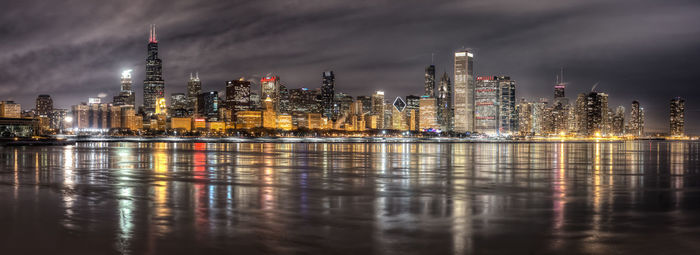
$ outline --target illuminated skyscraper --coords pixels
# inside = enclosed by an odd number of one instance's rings
[[[132,88],[132,76],[131,74],[132,70],[124,70],[121,75],[121,88],[119,94],[113,98],[113,105],[130,105],[135,106],[135,94]]]
[[[272,100],[273,110],[277,112],[279,105],[279,92],[280,80],[278,76],[267,75],[267,76],[261,79],[261,93],[260,98],[267,100],[268,96]]]
[[[455,52],[454,65],[454,87],[453,91],[454,103],[454,131],[459,132],[470,132],[474,130],[474,94],[473,59],[473,53],[465,50],[466,51],[461,51]]]
[[[449,77],[445,71],[441,77],[437,91],[436,101],[437,105],[437,120],[439,125],[442,130],[447,131],[452,130],[453,105],[452,90],[451,82]]]
[[[433,97],[435,97],[435,65],[431,65],[425,68],[425,79],[424,96]]]
[[[635,136],[640,137],[644,135],[644,110],[640,107],[640,103],[637,101],[633,101],[631,107],[630,115],[630,119],[628,122],[628,126],[627,130],[628,134]]]
[[[156,113],[156,108],[157,100],[164,97],[165,84],[162,75],[162,61],[158,57],[158,41],[157,41],[155,25],[151,27],[148,46],[148,55],[146,59],[146,78],[144,81],[144,95],[143,102],[144,112],[149,115]]]
[[[671,99],[670,106],[670,134],[673,136],[684,136],[684,118],[685,104],[685,100],[679,97]]]
[[[278,90],[278,96],[279,100],[278,107],[278,113],[283,113],[287,114],[291,112],[291,108],[290,95],[289,91],[286,86],[280,84]]]
[[[475,127],[474,131],[494,136],[498,134],[499,124],[499,85],[496,77],[492,76],[484,76],[482,77],[477,77],[475,92]]]
[[[434,97],[430,97],[426,95],[421,97],[420,102],[419,113],[420,117],[418,123],[419,121],[419,130],[421,131],[429,129],[435,130],[440,129],[440,125],[438,125],[437,121],[436,100]]]
[[[523,99],[517,104],[516,109],[518,116],[518,133],[525,136],[533,134],[533,104]]]
[[[624,134],[624,124],[625,108],[622,106],[618,106],[615,111],[612,122],[612,133],[615,135],[619,136]]]
[[[185,117],[190,116],[190,114],[188,110],[189,105],[189,101],[185,94],[183,93],[172,93],[170,102],[171,104],[169,113],[171,117]]]
[[[387,123],[387,127],[386,128],[384,124],[385,102],[384,92],[382,91],[377,91],[372,95],[371,114],[371,115],[376,116],[377,116],[377,122],[376,120],[377,127],[378,129],[389,128]]]
[[[497,76],[496,78],[498,85],[498,105],[499,109],[498,116],[499,134],[503,135],[510,134],[517,132],[518,118],[517,112],[515,108],[516,104],[516,99],[515,90],[516,82],[509,77],[505,76]]]
[[[198,111],[197,109],[198,103],[197,101],[199,96],[202,92],[202,84],[197,72],[193,75],[191,72],[190,75],[189,80],[187,84],[187,96],[189,103],[188,107],[188,111],[191,115],[197,113]]]
[[[404,131],[408,130],[408,126],[406,121],[406,117],[404,113],[405,108],[406,110],[406,105],[405,101],[401,98],[397,97],[392,105],[392,112],[391,117],[392,129],[397,130]]]
[[[251,110],[250,95],[250,86],[251,86],[250,82],[242,78],[238,80],[226,81],[226,107],[234,112]]]
[[[607,117],[608,105],[607,103],[608,99],[608,95],[604,93],[596,92],[590,92],[586,97],[586,119],[585,123],[584,134],[589,136],[603,134],[605,125],[605,118]]]
[[[333,71],[327,71],[322,73],[321,99],[322,106],[323,112],[323,116],[332,119],[337,118],[336,113],[334,113],[335,97],[335,92],[334,87],[335,83],[335,79]]]

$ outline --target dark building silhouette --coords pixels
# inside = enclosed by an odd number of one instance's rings
[[[322,74],[321,101],[323,112],[323,116],[324,116],[330,119],[335,119],[337,116],[336,110],[334,96],[335,98],[334,84],[335,86],[335,79],[333,71],[327,71]]]
[[[40,116],[49,117],[51,114],[53,110],[53,101],[50,95],[43,94],[38,96],[36,100],[36,114]]]
[[[431,97],[435,97],[435,65],[431,65],[425,68],[425,79],[424,96]]]

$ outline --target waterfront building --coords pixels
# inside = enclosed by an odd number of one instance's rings
[[[356,100],[360,101],[362,104],[362,114],[370,114],[370,113],[372,110],[372,98],[369,96],[357,96]]]
[[[633,136],[640,137],[644,135],[644,109],[641,107],[639,102],[635,100],[631,103],[630,118],[628,124],[627,133]]]
[[[618,106],[615,111],[612,122],[612,134],[619,136],[624,135],[624,124],[625,108],[622,106]]]
[[[533,104],[523,99],[517,104],[516,109],[518,116],[518,134],[525,136],[534,134],[533,129]]]
[[[279,108],[279,97],[280,77],[276,76],[269,75],[261,79],[261,93],[260,97],[265,99],[270,98],[273,108],[276,113]],[[264,106],[266,109],[267,111],[267,106]]]
[[[169,113],[171,117],[187,117],[191,116],[188,109],[190,106],[190,102],[187,96],[183,93],[172,93],[170,102],[171,102]]]
[[[413,131],[418,131],[419,125],[419,119],[420,99],[421,97],[413,95],[409,95],[405,97],[406,107],[404,111],[404,116],[405,114],[408,130]]]
[[[455,52],[454,59],[454,77],[453,98],[454,108],[454,131],[462,133],[474,131],[474,88],[475,88],[473,76],[473,53],[468,50]]]
[[[431,65],[425,68],[425,77],[424,94],[422,95],[429,97],[435,97],[435,65]]]
[[[385,102],[384,93],[383,91],[377,91],[372,95],[371,114],[371,115],[376,116],[376,127],[377,129],[381,129],[385,128],[384,124]]]
[[[437,107],[437,120],[439,125],[442,130],[447,131],[452,130],[453,105],[452,90],[451,82],[449,77],[445,71],[440,80],[439,85],[437,91],[436,101]]]
[[[275,129],[277,128],[277,113],[275,110],[275,103],[271,97],[269,96],[268,95],[264,101],[264,108],[262,119],[263,117],[263,126],[264,128]]]
[[[277,117],[277,119],[276,128],[285,131],[290,131],[293,129],[292,116],[287,114],[282,114]]]
[[[685,100],[679,97],[674,97],[676,98],[671,99],[670,106],[670,136],[684,136],[684,120],[685,104]]]
[[[53,110],[53,101],[50,95],[43,94],[38,96],[36,100],[36,107],[35,105],[36,114],[40,116],[46,117],[50,116],[50,114]]]
[[[262,121],[262,115],[260,111],[240,111],[235,113],[236,117],[236,129],[251,129],[261,127]]]
[[[132,87],[132,70],[126,70],[121,73],[120,85],[121,84],[120,88],[120,92],[113,98],[113,105],[135,105],[135,94]]]
[[[21,105],[12,101],[1,101],[0,104],[0,117],[5,118],[21,118]]]
[[[157,41],[155,25],[153,25],[150,31],[149,42],[147,47],[148,53],[146,60],[146,78],[144,81],[144,87],[143,106],[144,112],[148,115],[155,114],[158,101],[159,98],[164,98],[165,87],[165,83],[162,76],[162,62],[158,55],[158,41]]]
[[[212,132],[224,132],[226,128],[226,123],[222,121],[208,121],[210,122],[206,122],[206,129]]]
[[[54,130],[61,131],[65,129],[70,128],[69,123],[66,122],[66,118],[68,115],[68,110],[66,109],[53,109],[50,115],[50,128]]]
[[[590,92],[586,97],[586,117],[585,121],[584,134],[588,136],[599,136],[604,134],[604,128],[605,124],[604,121],[607,117],[608,106],[607,101],[608,97],[607,94],[599,92]]]
[[[475,126],[474,131],[492,136],[498,135],[499,125],[499,86],[496,76],[482,76],[477,78],[474,94],[475,99],[475,112],[474,116],[475,120]]]
[[[404,100],[400,97],[397,97],[392,105],[392,112],[391,117],[392,129],[401,131],[405,131],[408,130],[408,127],[404,111],[406,108],[406,104]]]
[[[189,103],[187,108],[189,115],[193,115],[199,112],[197,108],[199,104],[198,105],[198,101],[199,96],[202,92],[202,84],[200,79],[198,73],[190,73],[189,79],[187,83],[187,96]]]
[[[323,120],[322,122],[323,117],[321,113],[308,113],[307,116],[307,128],[310,129],[321,129]]]
[[[226,107],[234,112],[251,110],[251,104],[250,100],[251,92],[251,83],[243,78],[238,79],[240,80],[232,80],[226,82]]]
[[[279,90],[278,94],[279,98],[278,109],[278,113],[283,113],[287,114],[291,112],[290,95],[289,91],[286,86],[282,85],[279,85]]]
[[[192,125],[193,119],[190,117],[172,117],[170,120],[170,129],[186,131],[191,131],[192,129]]]
[[[517,132],[518,121],[518,115],[516,111],[516,82],[507,76],[496,76],[495,78],[498,83],[498,94],[499,98],[498,103],[499,110],[498,115],[499,134],[506,135]]]
[[[262,102],[260,96],[261,95],[254,91],[251,91],[250,98],[251,110],[258,110],[262,109]]]
[[[420,117],[418,122],[419,124],[419,130],[424,131],[430,129],[437,130],[441,128],[437,121],[437,107],[436,98],[425,95],[420,98],[419,113]]]

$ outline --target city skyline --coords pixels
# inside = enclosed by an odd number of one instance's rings
[[[610,95],[610,106],[628,106],[634,99],[645,107],[646,131],[668,131],[668,99],[678,96],[686,98],[686,133],[698,133],[697,124],[693,122],[699,112],[692,105],[696,100],[692,85],[693,54],[698,54],[697,46],[687,46],[697,41],[695,30],[669,31],[689,35],[672,42],[679,44],[671,50],[659,47],[658,42],[669,43],[663,39],[649,39],[659,32],[644,29],[628,37],[639,36],[657,44],[636,49],[642,44],[626,38],[596,44],[578,45],[579,49],[559,49],[568,59],[552,59],[549,53],[539,55],[542,59],[527,58],[522,51],[507,59],[502,55],[515,48],[493,43],[513,36],[517,38],[525,35],[484,35],[480,29],[457,38],[447,35],[440,29],[442,36],[426,36],[420,28],[412,37],[430,39],[426,45],[409,45],[391,49],[383,42],[375,47],[339,47],[350,54],[361,54],[369,57],[354,57],[350,62],[336,52],[324,57],[335,41],[350,36],[338,34],[353,27],[343,26],[333,32],[328,41],[313,41],[318,50],[299,46],[304,39],[288,40],[291,51],[280,54],[283,45],[259,45],[255,47],[209,47],[202,42],[215,43],[232,36],[236,45],[268,37],[275,31],[284,39],[308,33],[293,25],[260,34],[265,25],[274,25],[289,19],[294,15],[283,15],[257,29],[243,29],[249,37],[239,38],[231,34],[241,29],[236,24],[223,23],[224,29],[203,24],[210,19],[202,17],[178,20],[165,19],[164,14],[154,16],[152,20],[141,19],[127,26],[101,21],[90,27],[71,27],[67,32],[72,38],[60,37],[55,41],[40,45],[18,43],[30,36],[26,32],[10,30],[8,43],[0,47],[14,54],[1,62],[4,77],[0,100],[14,100],[29,109],[37,94],[50,94],[57,108],[64,108],[102,93],[107,95],[106,100],[119,93],[119,74],[124,70],[133,69],[133,89],[137,94],[136,102],[142,101],[144,39],[149,24],[158,23],[158,37],[165,81],[167,85],[164,97],[169,98],[171,94],[185,92],[188,73],[199,71],[205,91],[224,91],[226,81],[244,77],[257,80],[269,73],[280,76],[287,88],[320,88],[319,72],[333,70],[336,75],[335,90],[355,96],[372,94],[374,90],[385,90],[387,101],[396,96],[423,95],[424,68],[432,63],[436,66],[436,75],[445,72],[453,78],[452,53],[465,46],[475,50],[475,75],[507,75],[518,81],[517,98],[551,98],[553,84],[560,67],[565,67],[567,76],[567,95],[572,102],[576,94],[587,92],[594,83],[599,82],[598,90]],[[699,8],[696,4],[658,6],[651,18],[635,17],[636,9],[624,11],[620,21],[656,21],[665,14],[673,13],[679,20],[662,20],[668,23],[691,21],[694,17],[682,16],[688,11]],[[371,12],[372,8],[360,4],[353,13],[357,15],[368,13],[363,21],[387,21],[383,29],[407,27],[391,23],[415,12],[420,3],[409,4],[408,13],[382,19],[375,16],[379,11]],[[553,8],[565,14],[584,19],[574,23],[588,29],[603,28],[601,24],[585,20],[585,15],[573,11],[574,7],[602,8],[613,4],[591,3],[587,4],[562,4]],[[448,20],[461,21],[466,18],[454,18],[460,14],[467,16],[476,15],[459,4],[440,2],[427,12],[444,13],[449,6],[458,7],[446,19],[428,18],[438,28]],[[72,60],[64,54],[73,53],[82,57],[87,52],[101,57],[100,63],[88,66],[76,66],[75,62],[87,65],[83,57],[59,67],[56,62]],[[325,6],[307,8],[310,13],[331,10],[342,13],[343,5],[332,3]],[[633,62],[641,57],[642,62],[654,59],[656,76],[648,78],[647,68]],[[26,76],[29,71],[44,70],[43,65],[54,62],[54,66],[37,77]],[[540,54],[548,44],[537,45],[532,40],[522,39],[525,45],[536,45],[531,50]],[[247,50],[262,56],[244,65],[229,65],[251,57]],[[632,52],[616,53],[615,43],[634,48]],[[537,5],[533,10],[554,16],[554,10]],[[318,21],[306,21],[305,26],[324,28]],[[343,18],[324,17],[318,19],[337,22]],[[569,29],[552,29],[552,34],[565,33]],[[251,8],[262,13],[283,11],[275,9],[263,10]],[[263,61],[274,55],[280,62]],[[526,67],[515,67],[514,62],[521,64],[528,60]],[[176,6],[176,13],[184,12],[183,6]],[[191,11],[200,15],[208,12],[196,9]],[[531,23],[533,29],[548,27]],[[613,61],[615,54],[621,54],[625,57]],[[47,59],[39,62],[36,54],[40,54]],[[194,27],[205,28],[195,34]],[[87,10],[101,8],[87,5]],[[476,18],[478,24],[483,24],[485,20]],[[484,7],[485,14],[492,11]],[[108,36],[98,36],[109,31]],[[518,26],[506,24],[506,28]],[[405,55],[396,55],[399,50]]]

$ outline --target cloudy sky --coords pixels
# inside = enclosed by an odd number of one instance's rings
[[[597,90],[609,93],[612,107],[623,104],[628,110],[631,100],[639,100],[647,112],[647,131],[668,131],[669,100],[676,95],[686,97],[688,131],[700,135],[700,0],[567,1],[563,0],[388,1],[381,0],[361,1],[308,0],[304,1],[186,1],[182,0],[158,1],[23,1],[3,0],[0,19],[0,100],[16,100],[25,108],[32,108],[37,94],[51,94],[57,107],[65,108],[104,92],[110,98],[119,90],[119,75],[123,69],[134,69],[134,85],[140,103],[149,24],[157,24],[167,94],[184,91],[189,73],[199,71],[205,90],[223,90],[224,81],[241,77],[254,78],[270,73],[278,74],[288,87],[319,87],[323,70],[333,70],[336,74],[336,89],[357,97],[382,88],[391,97],[422,93],[424,67],[434,61],[439,73],[452,73],[451,53],[465,46],[474,49],[477,75],[508,75],[517,81],[517,96],[532,99],[552,96],[552,86],[560,67],[565,68],[565,78],[569,83],[566,95],[573,100],[578,93],[590,91],[592,84],[599,83]]]

